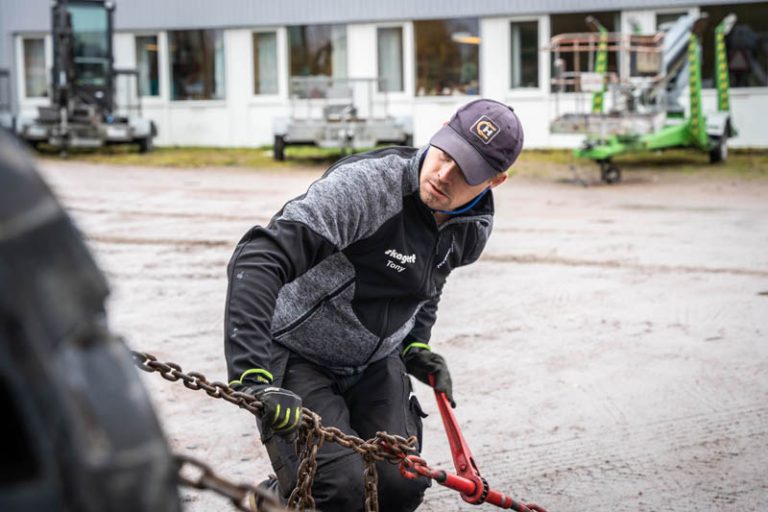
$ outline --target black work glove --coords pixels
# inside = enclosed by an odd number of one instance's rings
[[[452,381],[445,360],[441,355],[432,352],[428,349],[417,347],[408,347],[403,357],[407,372],[426,384],[431,385],[429,381],[429,374],[435,374],[435,382],[434,389],[445,394],[453,409],[457,406],[452,395]]]
[[[260,417],[262,423],[263,435],[267,436],[269,432],[288,438],[292,437],[300,425],[302,414],[302,399],[297,395],[289,390],[273,386],[269,384],[262,384],[258,385],[250,385],[244,392],[254,396],[262,402],[263,408]]]

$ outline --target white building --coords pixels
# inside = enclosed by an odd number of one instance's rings
[[[763,123],[768,117],[768,3],[705,2],[695,5],[679,0],[591,0],[455,1],[285,0],[270,3],[254,0],[116,0],[114,51],[116,68],[139,68],[145,116],[154,120],[159,129],[157,145],[260,146],[272,143],[272,118],[289,114],[289,80],[291,76],[320,75],[353,78],[385,77],[390,113],[413,118],[414,144],[423,144],[457,106],[480,95],[500,100],[514,107],[525,125],[527,147],[570,147],[578,143],[582,137],[550,134],[549,123],[555,115],[554,93],[550,91],[551,55],[543,49],[553,34],[585,31],[584,16],[592,13],[611,31],[652,33],[663,23],[686,13],[708,12],[712,21],[704,38],[704,110],[714,109],[712,28],[730,11],[739,17],[729,57],[732,113],[739,135],[730,141],[732,146],[768,147],[768,130]],[[10,69],[13,110],[22,115],[34,116],[38,105],[45,104],[52,49],[49,0],[0,0],[0,68]],[[561,110],[576,98],[566,96],[560,104]]]

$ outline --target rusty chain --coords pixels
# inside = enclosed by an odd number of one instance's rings
[[[312,510],[315,505],[311,490],[317,468],[316,455],[323,442],[333,442],[350,449],[359,454],[364,459],[364,470],[363,475],[365,494],[365,512],[378,512],[378,498],[377,493],[378,477],[375,462],[385,460],[393,464],[398,464],[408,455],[416,452],[417,438],[411,435],[408,439],[378,431],[376,437],[367,441],[355,436],[346,434],[336,427],[322,427],[319,415],[304,407],[298,435],[297,449],[300,462],[297,474],[297,484],[289,497],[289,507],[301,510]],[[262,403],[253,396],[236,391],[226,384],[219,382],[210,382],[205,376],[198,372],[185,373],[178,364],[170,362],[161,362],[152,354],[131,350],[134,362],[138,368],[149,373],[156,372],[169,381],[181,381],[188,389],[205,391],[211,397],[225,400],[258,415],[262,408]],[[254,495],[250,487],[246,492]],[[240,510],[254,510],[252,507]]]
[[[154,355],[135,351],[131,351],[134,362],[138,368],[149,373],[158,372],[165,379],[173,382],[181,380],[184,386],[192,390],[204,390],[210,397],[223,399],[249,411],[256,416],[260,413],[262,406],[261,402],[253,396],[243,393],[234,390],[226,384],[219,382],[209,382],[205,376],[197,372],[184,373],[179,365],[171,362],[166,363],[158,361]]]
[[[210,490],[228,499],[239,510],[249,512],[290,512],[283,506],[272,492],[247,484],[237,484],[229,481],[218,475],[206,464],[194,458],[183,455],[175,455],[174,458],[176,463],[179,482],[185,486],[201,490]]]

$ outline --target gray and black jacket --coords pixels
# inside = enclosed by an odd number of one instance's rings
[[[225,317],[225,351],[230,381],[242,383],[271,381],[270,354],[274,342],[337,374],[353,374],[396,351],[404,341],[428,343],[442,287],[452,269],[475,261],[483,250],[492,228],[493,200],[490,192],[468,212],[453,217],[438,227],[430,210],[419,199],[419,172],[426,149],[394,147],[348,157],[335,164],[301,196],[287,202],[266,227],[254,226],[240,241],[228,266],[229,284]]]

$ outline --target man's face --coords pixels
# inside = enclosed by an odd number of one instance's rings
[[[489,186],[494,187],[506,180],[507,174],[500,172],[498,176],[476,185],[469,185],[455,161],[446,153],[434,146],[430,146],[422,166],[419,183],[420,200],[432,210],[438,210],[451,211],[469,202]]]

